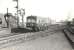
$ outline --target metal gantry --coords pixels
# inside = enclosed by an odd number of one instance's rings
[[[15,8],[17,9],[17,28],[19,25],[19,18],[18,13],[19,5],[18,0],[12,0],[14,1],[18,4],[17,5]]]
[[[16,1],[17,5],[16,7],[17,9],[17,15],[16,13],[17,17],[17,26],[19,26],[19,13],[21,17],[22,15],[22,28],[24,25],[24,21],[25,9],[21,8],[20,10],[19,7],[19,0],[14,0],[12,1]]]

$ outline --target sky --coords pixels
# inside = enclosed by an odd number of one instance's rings
[[[34,15],[44,17],[48,17],[52,19],[57,21],[66,20],[68,17],[70,19],[74,17],[74,0],[19,0],[19,9],[24,8],[25,10],[25,17],[27,17],[29,15]],[[6,13],[7,11],[7,7],[9,10],[9,12],[14,13],[12,14],[16,13],[16,8],[13,7],[16,7],[16,2],[12,0],[0,0],[0,13]]]

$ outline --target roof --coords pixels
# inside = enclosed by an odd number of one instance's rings
[[[38,17],[36,16],[28,16],[27,19],[36,19]]]

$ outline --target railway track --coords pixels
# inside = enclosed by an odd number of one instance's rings
[[[40,37],[45,37],[51,35],[56,32],[54,28],[44,31],[36,32],[23,33],[21,34],[22,33],[16,34],[11,34],[13,33],[9,34],[8,34],[0,36],[0,48],[7,47],[7,46],[19,43],[31,40],[33,40]],[[55,26],[55,28],[56,28],[56,27]]]
[[[69,41],[73,48],[74,48],[74,36],[69,30],[65,29],[63,31],[65,35]]]
[[[28,34],[24,34],[12,35],[0,38],[0,48],[5,47],[9,45],[16,44],[23,41],[24,40],[30,40],[30,36],[33,34],[30,35],[28,32]]]
[[[0,37],[7,34],[10,34],[10,30],[7,28],[0,28]]]

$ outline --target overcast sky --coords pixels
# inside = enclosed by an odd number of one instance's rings
[[[48,17],[53,19],[57,19],[57,21],[63,20],[67,18],[67,16],[74,17],[74,0],[19,0],[19,7],[21,8],[25,8],[26,13],[25,16],[32,15],[30,14],[39,16],[44,17]],[[0,13],[6,13],[6,8],[9,8],[9,12],[15,13],[16,11],[16,9],[14,7],[16,6],[16,2],[13,2],[13,0],[0,0]]]

